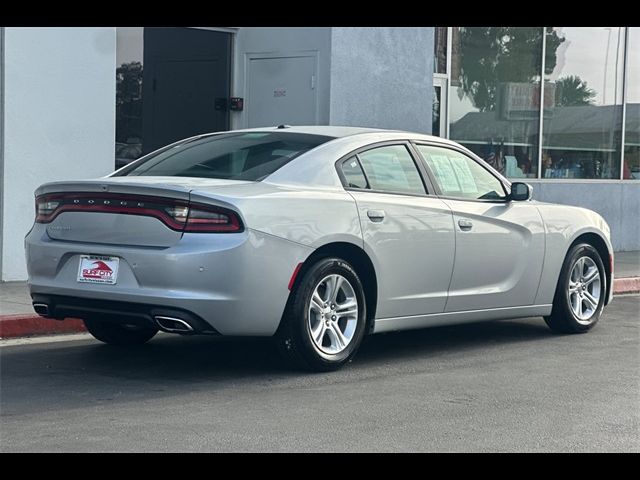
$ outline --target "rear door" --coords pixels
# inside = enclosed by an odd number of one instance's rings
[[[452,210],[455,229],[455,263],[445,311],[450,312],[532,305],[535,299],[543,264],[545,244],[544,226],[539,212],[531,202],[509,202],[503,184],[494,174],[479,162],[460,151],[440,146],[417,144],[416,148],[423,158],[433,181],[442,199]]]
[[[428,185],[422,179],[408,143],[395,143],[381,144],[363,149],[338,163],[338,168],[345,186],[357,203],[364,240],[364,248],[374,263],[378,282],[378,302],[376,319],[443,312],[452,271],[454,252],[454,236],[452,215],[448,206],[441,200],[430,194]]]

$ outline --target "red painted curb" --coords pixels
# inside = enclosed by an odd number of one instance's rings
[[[61,321],[44,318],[37,315],[6,315],[0,317],[0,338],[9,338],[24,337],[65,333],[72,333],[85,332],[86,330],[82,321],[78,319],[68,319]]]
[[[614,278],[614,294],[633,293],[640,293],[640,277],[629,277],[625,278]]]

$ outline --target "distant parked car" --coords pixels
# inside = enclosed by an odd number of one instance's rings
[[[55,319],[80,317],[93,337],[113,345],[141,345],[160,331],[183,334],[274,336],[283,355],[308,369],[329,370],[342,366],[354,356],[366,334],[439,325],[541,315],[554,332],[584,333],[595,325],[612,294],[613,256],[608,225],[598,214],[582,208],[531,201],[531,186],[509,181],[460,144],[427,135],[351,127],[280,127],[201,135],[174,143],[135,161],[107,177],[92,180],[47,183],[36,190],[36,221],[26,240],[30,290],[36,312]]]

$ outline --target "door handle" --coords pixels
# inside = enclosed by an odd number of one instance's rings
[[[367,210],[367,215],[372,222],[374,222],[378,223],[383,221],[385,216],[385,211],[383,210]]]
[[[464,231],[468,231],[472,229],[473,225],[473,224],[470,220],[466,219],[458,219],[458,224],[461,230]]]

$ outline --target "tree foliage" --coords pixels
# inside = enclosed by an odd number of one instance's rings
[[[593,101],[596,96],[596,91],[588,87],[587,82],[582,80],[580,77],[572,75],[560,78],[555,82],[556,84],[555,100],[556,106],[574,106],[593,105]]]
[[[459,33],[461,62],[460,67],[460,79],[462,88],[459,94],[461,98],[464,93],[469,96],[480,111],[492,111],[496,108],[498,84],[508,82],[533,82],[539,79],[541,70],[542,28],[536,27],[460,27]],[[556,51],[564,39],[559,37],[553,29],[547,28],[546,36],[545,74],[551,74],[557,63]]]

